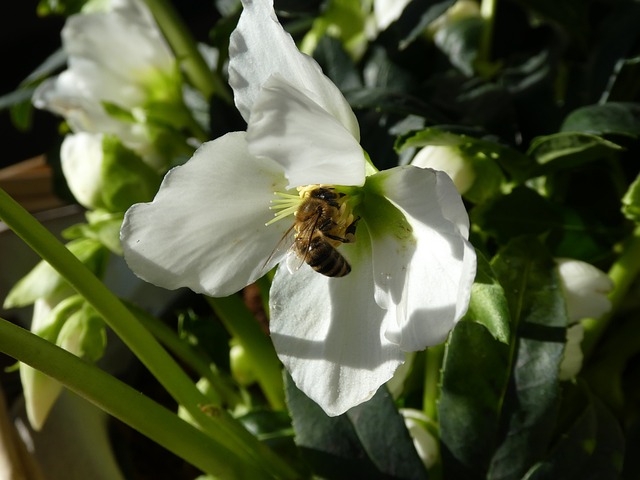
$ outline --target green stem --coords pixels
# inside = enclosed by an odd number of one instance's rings
[[[144,0],[178,59],[191,83],[203,94],[206,99],[210,99],[214,94],[232,104],[232,99],[226,86],[217,73],[211,70],[198,50],[197,45],[189,30],[168,0]]]
[[[216,441],[190,425],[165,408],[105,372],[30,332],[0,318],[0,351],[36,369],[57,380],[70,390],[76,393],[195,466],[220,478],[253,478],[246,475],[257,475],[261,478],[266,478],[265,473],[246,463],[222,443]]]
[[[291,469],[237,422],[230,417],[226,411],[221,410],[214,416],[206,415],[200,407],[208,404],[208,398],[198,390],[191,380],[173,359],[160,345],[154,337],[106,286],[96,277],[43,226],[7,194],[4,190],[0,189],[0,218],[42,258],[50,264],[78,293],[84,297],[178,403],[183,406],[196,423],[213,439],[228,446],[246,461],[262,467],[282,474],[284,478],[289,478],[295,474]]]
[[[631,236],[624,245],[624,250],[618,259],[612,266],[608,273],[614,284],[614,288],[609,297],[612,304],[611,312],[598,319],[587,319],[582,322],[585,329],[585,335],[582,343],[582,347],[585,358],[588,358],[593,352],[600,339],[611,322],[614,314],[624,299],[633,282],[640,273],[640,227],[637,227]]]
[[[425,358],[425,379],[423,395],[423,411],[433,422],[437,421],[437,403],[439,391],[440,373],[445,349],[444,344],[427,348]]]
[[[480,13],[485,23],[483,29],[477,56],[478,63],[488,63],[491,59],[492,46],[497,0],[481,0]]]
[[[233,295],[225,298],[207,298],[210,304],[215,312],[227,329],[240,343],[247,354],[258,379],[258,382],[263,390],[271,406],[275,409],[284,409],[285,405],[281,366],[269,337],[262,331],[259,324],[238,295]]]

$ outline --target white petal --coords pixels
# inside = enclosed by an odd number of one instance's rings
[[[258,97],[262,86],[273,74],[278,74],[285,78],[300,91],[308,90],[313,101],[332,115],[359,141],[359,128],[355,115],[339,90],[322,72],[316,61],[299,51],[290,35],[286,33],[276,18],[271,0],[243,0],[244,9],[240,17],[237,27],[231,35],[229,50],[229,82],[234,91],[236,105],[247,123],[254,111],[254,104]]]
[[[305,93],[298,90],[279,75],[274,75],[266,82],[262,91],[254,104],[253,113],[248,125],[247,139],[251,153],[272,158],[283,166],[290,187],[313,184],[363,185],[365,177],[365,158],[361,147],[351,134],[332,116],[310,99]]]
[[[460,153],[457,147],[434,145],[427,145],[417,152],[410,164],[423,168],[430,168],[443,171],[448,174],[454,183],[460,194],[466,193],[471,187],[475,180],[475,172],[470,164]]]
[[[611,309],[611,302],[608,297],[614,285],[611,279],[607,274],[590,264],[579,260],[564,258],[558,258],[556,261],[567,306],[570,323],[574,323],[584,318],[599,318]]]
[[[102,66],[103,70],[120,77],[125,77],[132,81],[136,81],[152,70],[171,72],[175,67],[175,58],[159,30],[142,3],[132,3],[130,8],[104,12],[74,15],[70,17],[63,28],[62,35],[64,47],[70,58],[70,68],[77,57],[94,61]]]
[[[408,166],[396,168],[375,174],[375,181],[382,181],[385,196],[403,213],[411,231],[400,234],[400,230],[385,227],[385,223],[364,219],[372,229],[374,276],[376,284],[376,300],[394,319],[386,333],[387,337],[398,344],[405,351],[416,351],[442,342],[456,322],[463,316],[469,306],[470,290],[476,273],[476,258],[474,249],[468,241],[468,218],[460,197],[451,180],[445,173]]]
[[[186,286],[196,292],[217,296],[229,295],[257,279],[275,264],[283,255],[277,255],[264,265],[289,225],[283,221],[265,227],[266,222],[274,217],[269,207],[275,191],[282,191],[286,182],[280,166],[268,159],[255,157],[248,153],[244,132],[229,134],[201,146],[187,163],[170,171],[165,178],[153,202],[135,205],[127,211],[121,232],[125,258],[130,267],[137,275],[153,284],[170,289]]]
[[[102,146],[103,134],[76,133],[66,136],[61,146],[60,155],[62,169],[69,188],[76,199],[80,204],[90,209],[102,207],[102,171],[103,151]]]
[[[404,359],[404,353],[384,337],[382,323],[386,313],[374,302],[369,249],[353,244],[340,247],[340,251],[347,254],[353,271],[343,278],[329,278],[314,271],[306,263],[292,275],[283,264],[279,267],[272,285],[270,299],[271,320],[270,324],[271,336],[279,357],[300,389],[330,416],[340,415],[352,407],[370,399],[381,385],[391,378],[394,372]],[[358,231],[358,243],[368,242],[365,231]]]

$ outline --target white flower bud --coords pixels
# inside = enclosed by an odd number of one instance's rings
[[[560,258],[556,261],[566,302],[569,319],[569,323],[574,323],[584,318],[599,318],[611,309],[611,303],[608,296],[613,287],[613,282],[605,273],[588,263],[572,259]]]
[[[428,145],[422,148],[414,157],[411,164],[422,168],[430,168],[445,172],[453,181],[459,193],[463,194],[471,188],[475,179],[475,173],[471,165],[464,158],[456,147]]]
[[[427,469],[432,467],[438,461],[439,455],[439,448],[437,440],[428,429],[427,426],[431,421],[422,411],[411,409],[399,409],[400,413],[403,415],[406,427],[412,439],[418,455]]]

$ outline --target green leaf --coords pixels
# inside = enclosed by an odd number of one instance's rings
[[[362,88],[362,83],[358,70],[338,39],[330,36],[323,36],[319,41],[313,52],[313,56],[322,68],[323,72],[336,84],[341,91],[345,91],[351,89]]]
[[[446,25],[437,31],[434,37],[434,41],[447,56],[452,65],[459,69],[463,74],[469,77],[473,76],[475,71],[475,64],[478,53],[478,47],[480,43],[480,39],[485,25],[485,20],[479,16],[471,16],[447,23]]]
[[[516,339],[511,342],[512,352],[510,362],[513,370],[501,413],[505,435],[492,460],[488,475],[489,479],[520,479],[532,465],[544,457],[551,441],[560,397],[558,370],[563,356],[567,322],[566,307],[554,261],[538,241],[531,237],[523,237],[511,242],[499,252],[492,262],[492,267],[505,291],[512,320],[512,328],[516,334]]]
[[[381,387],[371,400],[337,417],[328,417],[318,405],[297,389],[290,376],[285,375],[287,402],[292,417],[296,443],[305,459],[315,475],[330,479],[366,478],[371,479],[426,479],[427,475],[423,465],[417,454],[403,420],[385,387]]]
[[[576,132],[562,132],[552,135],[537,137],[532,140],[528,153],[541,167],[537,170],[536,175],[542,175],[560,169],[571,169],[592,161],[607,157],[615,152],[622,151],[622,147],[616,144],[596,135]]]
[[[640,174],[632,183],[622,199],[622,212],[627,218],[637,223],[640,223]]]
[[[118,138],[111,136],[104,136],[103,144],[102,183],[103,187],[102,194],[104,204],[111,212],[125,212],[132,204],[151,200],[159,188],[161,177],[136,154],[122,145]]]
[[[500,411],[510,371],[508,346],[497,341],[487,329],[477,323],[463,320],[456,325],[447,343],[442,372],[442,387],[438,407],[441,436],[444,478],[467,479],[484,478],[499,438],[500,420]]]
[[[610,103],[586,106],[575,110],[566,117],[561,127],[561,131],[566,132],[580,132],[601,135],[613,134],[627,136],[634,138],[640,136],[640,104],[636,103],[614,102]]]
[[[622,460],[624,452],[624,438],[616,419],[607,409],[598,398],[590,394],[586,389],[567,384],[567,389],[564,393],[565,399],[565,409],[572,419],[565,430],[561,431],[546,459],[532,467],[523,478],[527,480],[544,480],[553,478],[574,479],[598,479],[619,478],[622,468]]]
[[[4,308],[24,307],[33,303],[39,298],[46,298],[56,295],[70,295],[74,292],[65,280],[45,261],[40,261],[28,274],[16,283],[7,296],[4,302]],[[94,272],[102,272],[106,265],[107,253],[101,244],[91,239],[80,239],[69,242],[66,246],[70,251]]]
[[[529,188],[523,187],[517,187],[510,194],[499,197],[477,206],[470,213],[471,219],[474,224],[485,232],[497,238],[500,243],[504,243],[515,237],[523,235],[538,235],[562,227],[562,218],[553,204]]]
[[[489,263],[481,252],[476,251],[477,255],[477,272],[475,281],[472,287],[470,304],[465,319],[471,321],[484,325],[494,338],[500,342],[507,344],[510,337],[509,316],[509,312],[504,291],[497,279]]]

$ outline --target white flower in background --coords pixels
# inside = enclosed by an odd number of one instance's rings
[[[312,58],[302,55],[277,20],[270,0],[246,0],[237,28],[231,36],[229,76],[238,108],[248,124],[247,132],[231,133],[203,145],[186,164],[168,173],[153,203],[134,205],[126,214],[121,234],[126,260],[134,272],[149,282],[172,289],[184,286],[212,296],[225,296],[242,289],[283,260],[274,277],[270,295],[270,331],[277,353],[299,388],[331,415],[338,415],[372,397],[404,360],[406,353],[442,342],[467,309],[476,266],[475,252],[468,241],[468,217],[455,186],[444,173],[407,166],[376,173],[359,144],[359,126],[349,104]],[[307,263],[340,264],[340,278],[323,275],[306,264],[281,241],[295,223],[299,226],[295,245],[308,254]],[[312,235],[306,235],[301,217],[308,217]],[[326,255],[317,255],[315,248],[326,249]],[[307,244],[306,238],[314,238],[318,244]]]
[[[407,429],[412,439],[418,455],[427,469],[433,467],[437,462],[439,458],[439,443],[435,436],[429,430],[427,426],[434,423],[421,411],[412,409],[400,409],[399,411],[403,417]]]
[[[103,135],[81,132],[66,136],[61,146],[60,154],[61,166],[69,188],[78,203],[89,209],[102,207],[102,181],[103,145]]]
[[[454,146],[434,145],[427,145],[419,150],[411,161],[411,165],[423,168],[430,168],[437,170],[444,171],[452,180],[461,196],[470,189],[475,180],[475,171],[468,161],[461,155],[458,148]]]
[[[564,355],[559,372],[559,378],[564,381],[573,378],[579,373],[582,366],[583,356],[581,345],[584,335],[584,327],[579,321],[586,318],[598,318],[610,311],[611,303],[608,296],[614,286],[612,281],[608,275],[592,265],[588,263],[572,259],[558,258],[556,262],[566,303],[569,323],[567,330],[567,341],[565,347]]]
[[[410,0],[374,0],[373,4],[374,16],[378,30],[381,31],[385,30],[389,25],[397,20],[401,15],[404,9],[410,2]]]
[[[147,106],[155,104],[182,104],[180,75],[177,62],[148,9],[141,0],[112,0],[105,11],[92,9],[89,13],[82,13],[70,16],[62,31],[63,47],[68,56],[68,68],[59,75],[42,83],[34,93],[33,102],[36,107],[49,110],[64,117],[73,132],[113,134],[120,138],[124,145],[136,152],[152,166],[159,169],[166,163],[161,152],[154,150],[150,128]],[[118,113],[106,111],[105,104],[111,105]]]
[[[556,261],[566,302],[570,322],[575,323],[584,318],[599,318],[611,309],[611,303],[608,296],[613,288],[613,283],[608,275],[592,265],[588,263],[572,259],[560,258]]]

